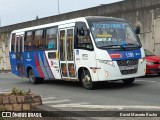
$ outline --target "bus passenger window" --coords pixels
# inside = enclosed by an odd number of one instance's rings
[[[28,50],[32,49],[32,42],[33,38],[32,31],[28,31],[30,32],[26,32],[25,37],[24,46],[24,50]]]
[[[57,50],[57,38],[58,28],[56,27],[52,28],[47,29],[46,34],[45,48],[46,49],[50,49]]]
[[[34,32],[36,33],[35,34],[33,42],[33,49],[43,49],[43,30],[38,30]]]
[[[15,52],[15,33],[12,34],[12,35],[11,48],[11,52]]]

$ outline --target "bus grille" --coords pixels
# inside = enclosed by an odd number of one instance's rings
[[[133,74],[137,72],[137,69],[132,69],[134,70],[121,70],[121,73],[122,75]]]
[[[119,67],[120,71],[122,75],[133,74],[137,72],[138,68],[138,59],[134,60],[121,60],[117,61],[117,63]]]

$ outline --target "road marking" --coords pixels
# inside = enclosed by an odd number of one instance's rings
[[[106,109],[116,109],[120,110],[127,109],[156,109],[160,110],[160,106],[138,106],[132,105],[126,106],[128,105],[122,106],[116,105],[118,106],[114,105],[116,106],[108,105],[88,105],[80,104],[76,104],[72,103],[74,104],[63,104],[55,105],[51,105],[51,107],[65,107],[63,108],[67,107],[80,108],[90,108],[94,109],[92,108]]]
[[[63,104],[53,105],[49,105],[52,107],[72,107],[86,105],[90,103],[87,102],[78,102],[80,103],[75,103]]]
[[[68,102],[72,100],[66,99],[63,100],[53,101],[44,101],[43,104],[46,104],[55,103],[53,104],[58,103]]]
[[[137,83],[137,81],[144,82],[156,82],[158,81],[154,81],[142,80],[136,80]]]
[[[57,98],[55,97],[46,97],[42,98],[42,100],[49,100]]]

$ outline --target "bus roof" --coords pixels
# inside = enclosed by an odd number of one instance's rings
[[[47,27],[56,26],[66,24],[71,23],[82,20],[83,18],[83,20],[86,19],[88,21],[105,21],[103,20],[110,21],[116,21],[123,22],[126,20],[119,18],[112,17],[98,16],[88,16],[84,17],[81,17],[68,20],[66,20],[58,22],[50,23],[42,25],[35,26],[21,29],[16,30],[12,31],[12,33],[16,33],[23,32],[31,30],[39,29]]]
[[[85,17],[87,19],[85,20],[92,21],[105,21],[103,20],[108,21],[115,21],[124,22],[125,20],[121,18],[110,17],[100,16],[89,16]]]

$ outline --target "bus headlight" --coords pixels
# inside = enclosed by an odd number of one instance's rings
[[[105,76],[108,77],[109,77],[109,74],[106,70]]]
[[[145,60],[145,57],[144,57],[140,59],[140,61],[142,64]]]
[[[102,63],[115,67],[114,63],[112,62],[114,61],[108,60],[99,60],[100,63]]]

